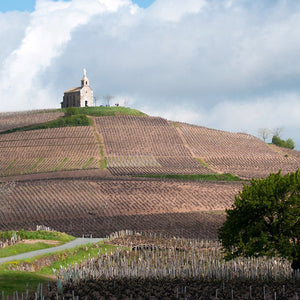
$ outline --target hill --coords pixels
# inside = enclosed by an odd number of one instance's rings
[[[241,182],[197,181],[184,180],[184,175],[199,174],[204,178],[208,174],[216,174],[231,173],[245,180],[254,177],[262,177],[280,170],[284,173],[300,169],[300,152],[271,146],[251,135],[227,132],[181,123],[175,123],[159,117],[150,117],[138,111],[120,107],[116,108],[87,108],[79,112],[88,114],[91,121],[91,126],[52,128],[0,134],[0,229],[29,229],[41,224],[79,236],[87,232],[100,237],[116,230],[131,229],[190,237],[216,237],[216,231],[224,219],[223,211],[232,205],[235,195],[242,187]],[[56,118],[62,118],[63,110],[8,114],[4,116],[5,122],[0,124],[0,131],[51,121]],[[180,175],[181,180],[147,179],[135,176],[156,175]]]

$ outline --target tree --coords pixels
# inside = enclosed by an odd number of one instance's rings
[[[278,255],[291,261],[293,270],[300,269],[300,175],[299,170],[294,173],[290,173],[284,176],[279,172],[275,174],[270,174],[266,179],[252,179],[249,186],[245,184],[242,191],[236,196],[232,209],[226,210],[226,220],[222,227],[218,230],[218,237],[221,241],[224,249],[226,259],[231,259],[238,256],[251,257],[265,256],[270,257]]]
[[[285,143],[286,143],[286,147],[292,149],[294,149],[295,145],[294,141],[290,138],[288,138]]]
[[[287,148],[294,149],[295,146],[294,141],[290,138],[285,141],[278,137],[279,136],[274,135],[272,139],[272,143],[280,147],[284,147]]]
[[[279,128],[275,128],[273,131],[273,135],[279,137],[280,137],[282,132],[283,132],[283,128],[281,127],[277,127]]]
[[[110,102],[114,97],[110,95],[107,95],[103,97],[106,101],[107,102],[107,106],[110,106]]]
[[[267,128],[259,128],[258,131],[259,138],[260,136],[263,140],[265,142],[267,138],[269,138],[271,134],[271,130]]]

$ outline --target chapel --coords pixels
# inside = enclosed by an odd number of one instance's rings
[[[89,84],[89,80],[86,75],[86,69],[84,69],[83,72],[83,77],[81,80],[81,86],[79,87],[75,87],[70,89],[65,92],[64,93],[63,101],[61,103],[61,108],[74,107],[82,107],[93,106],[93,91],[90,86]]]

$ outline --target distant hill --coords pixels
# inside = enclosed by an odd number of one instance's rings
[[[92,115],[93,126],[70,127],[23,131],[0,135],[0,176],[5,176],[59,171],[64,170],[99,169],[107,168],[112,175],[173,174],[198,174],[231,173],[245,179],[267,176],[270,172],[277,172],[281,169],[283,173],[297,170],[300,166],[299,151],[279,150],[268,145],[254,136],[238,133],[232,133],[181,123],[174,123],[158,117],[150,117],[139,111],[121,107],[80,108],[83,113]],[[1,118],[0,131],[39,123],[48,122],[63,115],[63,110],[43,111],[9,114]]]
[[[15,229],[34,229],[38,225],[43,225],[78,236],[87,233],[102,237],[114,231],[126,229],[167,234],[173,236],[193,237],[214,239],[218,228],[224,220],[224,210],[231,207],[235,195],[242,189],[242,182],[223,181],[234,176],[218,176],[224,173],[231,173],[246,181],[253,177],[263,177],[280,170],[284,173],[300,169],[300,152],[268,145],[254,136],[238,133],[233,133],[187,124],[169,121],[159,117],[148,116],[138,111],[120,107],[85,108],[80,112],[89,115],[91,125],[22,131],[27,126],[32,125],[39,129],[39,124],[50,122],[58,123],[56,118],[63,118],[65,112],[61,110],[2,114],[0,124],[0,210],[0,230]],[[207,175],[214,175],[215,181],[206,181]],[[19,131],[8,133],[2,132],[19,127]],[[158,175],[162,178],[145,178],[146,175]],[[200,178],[192,182],[191,178]]]

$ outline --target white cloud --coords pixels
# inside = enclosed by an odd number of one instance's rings
[[[36,9],[31,15],[29,25],[27,26],[25,35],[19,48],[14,51],[4,60],[1,75],[0,87],[1,97],[11,101],[3,103],[0,108],[4,107],[7,109],[17,109],[21,106],[28,108],[33,107],[36,103],[40,103],[38,96],[44,88],[37,85],[39,73],[44,72],[46,68],[50,66],[52,60],[63,52],[65,46],[71,38],[71,34],[74,29],[87,23],[92,16],[108,12],[116,12],[120,7],[128,2],[120,0],[112,0],[108,1],[102,0],[74,0],[70,2],[54,2],[50,0],[37,0]]]
[[[300,150],[299,124],[300,82],[300,40],[298,36],[300,29],[300,3],[290,0],[241,0],[214,1],[210,0],[157,0],[147,9],[140,9],[129,0],[73,0],[68,2],[45,0],[39,0],[34,13],[19,15],[0,14],[0,37],[10,35],[14,37],[0,51],[1,72],[0,77],[0,111],[47,107],[58,107],[65,90],[80,83],[83,67],[87,68],[90,81],[98,100],[105,94],[113,94],[116,100],[128,99],[126,103],[165,117],[233,131],[244,131],[255,133],[259,127],[284,127],[286,135],[295,139]],[[10,19],[17,20],[14,26],[7,24]]]

